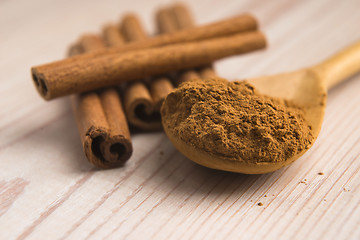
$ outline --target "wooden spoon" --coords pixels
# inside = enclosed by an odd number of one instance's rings
[[[320,131],[324,116],[327,96],[327,90],[349,77],[360,70],[360,41],[336,54],[332,57],[317,65],[293,72],[249,79],[247,81],[254,85],[258,91],[265,95],[290,100],[297,104],[305,108],[305,118],[307,122],[311,127],[314,138],[314,142]],[[293,162],[305,153],[308,149],[304,150],[298,154],[282,162],[269,162],[251,163],[240,161],[232,161],[216,155],[210,154],[200,149],[194,148],[173,134],[171,130],[164,124],[162,124],[167,135],[177,149],[194,162],[207,167],[222,170],[250,174],[258,174],[271,172],[279,169]]]

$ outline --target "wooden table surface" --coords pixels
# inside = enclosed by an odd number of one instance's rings
[[[44,0],[5,0],[0,2],[0,78],[1,84],[0,97],[0,239],[360,239],[360,74],[334,88],[329,92],[325,119],[321,133],[314,146],[302,157],[292,165],[271,174],[257,175],[244,175],[212,170],[199,166],[187,159],[176,150],[162,132],[133,134],[134,154],[124,168],[103,171],[94,169],[87,161],[83,152],[68,98],[45,102],[38,95],[32,83],[29,70],[31,66],[63,58],[68,45],[76,40],[81,33],[98,31],[105,22],[117,22],[122,14],[129,11],[138,13],[150,33],[154,31],[153,14],[157,8],[171,3],[170,1],[120,1],[104,0],[100,1]],[[252,12],[259,19],[261,28],[268,36],[269,46],[265,51],[224,60],[215,64],[218,74],[229,79],[244,78],[294,70],[317,63],[360,38],[360,1],[317,0],[295,1],[291,0],[265,1],[236,0],[222,1],[188,0],[189,4],[199,24],[210,22],[246,11]]]

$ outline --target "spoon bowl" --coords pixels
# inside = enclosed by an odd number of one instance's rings
[[[248,79],[246,80],[250,83],[262,94],[272,97],[280,98],[291,101],[304,109],[304,117],[307,123],[311,128],[311,132],[314,137],[313,144],[319,134],[325,113],[327,94],[327,90],[339,83],[360,70],[360,41],[333,56],[325,61],[315,66],[292,72]],[[173,134],[172,130],[163,124],[164,129],[170,140],[178,150],[191,160],[199,164],[210,168],[234,172],[249,174],[259,174],[272,172],[292,163],[304,154],[310,148],[308,148],[289,158],[284,161],[264,162],[253,163],[242,161],[237,161],[209,153],[195,147],[183,141],[177,136]]]

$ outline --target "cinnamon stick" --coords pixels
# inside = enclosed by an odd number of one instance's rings
[[[170,9],[172,8],[162,8],[157,11],[155,15],[156,23],[159,33],[171,33],[181,29],[178,25],[175,18],[174,17],[172,12]]]
[[[202,75],[201,77],[200,74],[199,74],[194,70],[188,70],[183,72],[179,75],[177,83],[178,82],[179,84],[185,82],[195,79],[197,79],[195,80],[201,79]]]
[[[123,111],[118,93],[115,88],[109,88],[98,92],[89,92],[74,96],[72,96],[72,103],[73,109],[85,154],[89,162],[100,168],[111,168],[121,166],[129,159],[132,153],[132,145],[129,131],[126,119]],[[70,48],[69,55],[73,55],[105,48],[105,44],[100,37],[93,35],[85,35],[80,39],[79,43]],[[110,35],[109,32],[104,35]]]
[[[181,4],[176,4],[170,7],[158,10],[156,14],[156,21],[158,29],[162,29],[167,28],[172,31],[175,31],[179,29],[184,29],[194,26],[192,17],[188,9],[185,5]],[[188,70],[181,72],[176,80],[177,84],[179,84],[185,81],[189,81],[192,79],[200,79],[200,75],[196,71],[192,69],[193,70]]]
[[[147,88],[142,82],[138,81],[130,85],[124,92],[124,109],[129,123],[141,129],[149,130],[153,130],[158,129],[162,127],[157,124],[160,118],[160,114],[153,114],[153,104],[152,99],[150,93]],[[122,26],[127,25],[129,29],[134,28],[134,31],[120,33],[119,27],[112,26],[106,26],[103,31],[105,36],[105,39],[109,46],[115,46],[122,45],[124,41],[127,41],[129,37],[132,38],[137,38],[138,35],[142,36],[146,34],[141,27],[139,21],[132,21],[131,16],[125,16],[121,24],[120,28],[125,28]],[[122,38],[117,38],[117,36],[122,36]]]
[[[173,16],[173,19],[174,23],[178,29],[184,29],[194,27],[195,23],[194,19],[191,14],[188,7],[182,3],[177,3],[169,10],[171,15]],[[201,68],[198,70],[198,74],[193,70],[189,70],[181,75],[179,78],[179,83],[182,82],[187,81],[193,78],[197,79],[202,78],[207,78],[214,77],[217,75],[214,70],[211,64],[210,66],[205,66]]]
[[[105,49],[85,54],[38,66],[33,68],[40,73],[44,71],[53,69],[59,67],[64,67],[68,64],[79,61],[89,59],[103,55],[118,54],[122,52],[167,45],[178,43],[195,41],[213,38],[216,37],[225,36],[237,33],[256,30],[257,28],[257,23],[255,18],[249,14],[244,14],[227,19],[210,24],[169,34],[162,35],[142,41],[132,43],[125,46],[117,47],[109,49]],[[35,82],[40,79],[34,79]]]
[[[42,96],[47,100],[66,95],[112,86],[123,82],[179,70],[207,65],[214,61],[222,58],[253,51],[264,48],[266,44],[265,37],[261,32],[254,32],[235,34],[234,35],[196,42],[177,44],[167,46],[136,51],[91,58],[84,61],[75,61],[67,67],[41,71],[37,68],[33,68],[33,75],[36,80],[38,88]]]
[[[124,100],[125,110],[130,123],[135,126],[141,129],[148,130],[156,130],[161,129],[160,118],[160,114],[157,112],[155,110],[153,99],[149,90],[143,81],[138,81],[128,86],[125,92]],[[131,42],[140,41],[146,39],[147,35],[141,25],[140,21],[135,15],[129,14],[124,17],[121,24],[120,28],[122,33],[125,37],[127,41]]]
[[[124,102],[126,114],[129,120],[129,123],[142,129],[147,130],[157,130],[162,129],[160,114],[160,108],[162,103],[165,98],[173,89],[173,84],[165,77],[159,77],[152,80],[149,85],[149,90],[143,82],[137,82],[133,84],[130,84],[126,90],[125,95]],[[122,33],[126,37],[128,41],[140,41],[149,38],[141,26],[139,19],[134,15],[128,15],[123,18],[121,26]],[[171,31],[168,26],[164,25],[160,32],[165,31]]]
[[[107,47],[120,47],[124,45],[125,41],[124,37],[120,33],[117,26],[116,26],[112,24],[107,24],[109,25],[105,25],[103,29],[103,33],[102,34]]]
[[[165,30],[166,28],[169,32],[173,32],[177,30],[183,29],[189,27],[187,26],[181,26],[178,21],[175,14],[175,9],[177,5],[172,6],[174,7],[163,8],[158,10],[155,15],[156,15],[156,22],[157,28],[161,31]],[[186,81],[193,78],[200,78],[200,76],[193,70],[187,70],[179,74],[179,77],[175,78],[175,81],[176,85],[180,84],[181,82]]]
[[[162,105],[163,102],[168,94],[172,91],[174,87],[172,83],[169,78],[170,77],[166,77],[162,76],[164,77],[158,77],[152,80],[150,84],[150,90],[155,106],[155,110],[160,116],[160,109]],[[159,34],[174,33],[177,29],[172,26],[167,24],[167,18],[160,20],[161,25],[162,24],[161,28],[160,25],[157,30],[158,30]],[[160,119],[159,120],[159,125],[162,126]],[[166,12],[165,10],[165,14],[167,14]]]

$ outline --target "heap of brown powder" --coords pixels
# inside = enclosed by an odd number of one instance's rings
[[[313,139],[310,128],[304,119],[302,109],[282,100],[265,96],[257,92],[252,85],[246,82],[229,82],[220,78],[215,78],[204,81],[196,80],[183,83],[167,97],[161,111],[163,124],[176,136],[193,147],[214,155],[223,157],[230,160],[250,162],[280,162],[290,158],[310,146]]]

